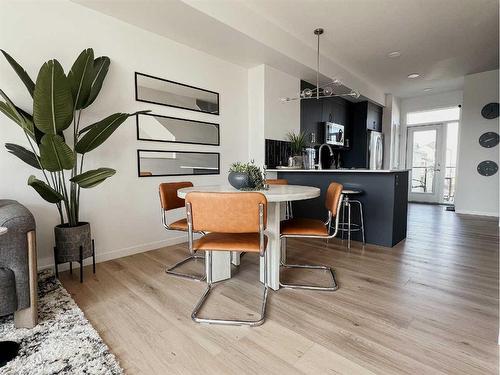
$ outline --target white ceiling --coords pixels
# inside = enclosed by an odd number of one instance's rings
[[[367,78],[387,92],[404,97],[423,93],[423,89],[429,87],[434,91],[461,88],[464,75],[498,68],[499,39],[498,22],[499,0],[323,0],[305,1],[283,0],[245,0],[246,5],[301,40],[312,45],[316,42],[312,31],[317,27],[324,27],[325,33],[322,38],[322,53],[361,76]],[[421,79],[409,80],[407,75],[414,72],[421,73]],[[390,59],[387,54],[393,51],[401,51],[401,57]]]
[[[358,90],[366,97],[383,104],[383,93],[404,97],[423,95],[423,88],[432,87],[432,93],[462,88],[464,75],[498,68],[498,0],[247,0],[243,1],[189,0],[72,0],[85,6],[248,68],[265,63],[301,78],[310,80],[314,77],[316,40],[312,32],[317,26],[326,29],[321,41],[321,72],[327,77],[338,77],[348,86]],[[392,60],[386,54],[396,50],[401,51],[401,57]],[[421,78],[409,80],[406,75],[415,72],[422,74]]]

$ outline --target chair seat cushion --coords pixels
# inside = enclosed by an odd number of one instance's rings
[[[327,228],[321,220],[302,218],[296,218],[288,220],[281,222],[281,235],[297,235],[328,236],[328,232]]]
[[[0,268],[0,316],[10,314],[17,310],[17,300],[15,280],[15,276],[12,270],[7,268]]]
[[[169,228],[173,230],[187,231],[188,229],[187,219],[185,218],[174,222],[169,225]]]
[[[233,234],[223,233],[210,233],[193,242],[193,249],[207,251],[211,250],[216,251],[235,251],[256,252],[260,251],[259,233],[237,233]],[[267,245],[267,237],[264,235],[264,241],[266,247]]]

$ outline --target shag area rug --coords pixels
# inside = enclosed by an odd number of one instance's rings
[[[51,272],[45,271],[39,274],[39,301],[38,312],[39,322],[37,326],[32,329],[15,329],[12,315],[0,318],[0,341],[9,340],[20,343],[20,350],[18,356],[0,369],[0,375],[24,374],[123,374],[123,371],[115,357],[89,322],[66,290]]]

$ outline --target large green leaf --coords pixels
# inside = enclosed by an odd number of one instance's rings
[[[25,130],[31,138],[35,139],[34,126],[32,116],[15,105],[4,92],[0,89],[0,95],[4,98],[5,102],[0,102],[0,111],[8,117],[15,122]]]
[[[83,154],[88,152],[94,149],[103,143],[129,116],[133,116],[138,113],[146,113],[150,111],[140,111],[132,114],[124,113],[118,113],[111,115],[100,121],[91,125],[85,129],[90,128],[81,139],[76,143],[75,149],[78,153]]]
[[[34,93],[35,85],[31,78],[30,78],[28,74],[9,54],[3,50],[0,49],[6,59],[17,74],[24,84],[28,90],[31,96],[33,97]]]
[[[65,198],[58,192],[52,188],[44,182],[36,178],[35,176],[31,175],[28,180],[28,185],[34,188],[45,201],[52,203],[58,203]]]
[[[76,183],[82,188],[91,188],[98,185],[108,178],[115,174],[117,172],[113,169],[109,168],[98,168],[100,169],[90,170],[78,175],[77,175],[69,180]]]
[[[70,84],[74,105],[75,109],[80,109],[84,107],[88,100],[91,90],[92,83],[94,78],[94,54],[92,49],[89,48],[82,51],[74,63],[68,75],[68,79]]]
[[[29,165],[37,169],[41,169],[39,162],[38,163],[39,158],[31,151],[19,145],[14,144],[10,143],[6,143],[5,146],[9,153],[10,153],[16,156],[23,161]]]
[[[47,134],[43,136],[40,146],[39,144],[42,167],[52,172],[72,169],[75,162],[75,157],[73,152],[69,146],[64,141],[62,137],[56,134]]]
[[[94,60],[93,69],[93,74],[94,74],[92,82],[90,94],[84,108],[86,108],[94,102],[98,95],[101,89],[104,80],[108,71],[110,65],[110,61],[109,57],[104,56],[98,58]]]
[[[38,75],[34,92],[34,118],[35,126],[46,134],[56,134],[65,129],[70,125],[73,118],[73,100],[68,79],[65,75],[62,67],[57,60],[51,60],[43,64]]]

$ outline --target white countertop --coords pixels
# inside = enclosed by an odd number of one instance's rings
[[[325,169],[321,170],[313,169],[267,169],[266,172],[295,172],[318,173],[393,173],[409,171],[407,169],[395,170],[381,170],[359,169]]]

